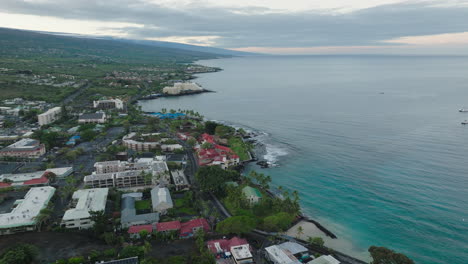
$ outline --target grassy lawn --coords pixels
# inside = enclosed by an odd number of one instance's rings
[[[249,160],[250,157],[248,151],[249,151],[249,147],[247,143],[244,142],[241,138],[237,137],[230,137],[228,141],[230,147],[239,157],[241,161],[248,160]]]
[[[186,203],[183,198],[181,199],[176,199],[175,202],[175,207],[174,207],[176,215],[177,214],[181,214],[196,215],[199,213],[191,207],[187,206],[186,207]]]
[[[138,211],[139,210],[151,209],[151,201],[149,200],[142,200],[140,201],[136,201],[135,203],[135,207]]]

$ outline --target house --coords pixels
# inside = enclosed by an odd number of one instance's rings
[[[229,167],[238,165],[240,163],[240,159],[238,155],[237,155],[228,147],[217,144],[213,136],[206,133],[201,135],[200,141],[200,145],[207,143],[211,145],[211,147],[205,148],[198,146],[198,152],[197,150],[199,165],[204,166],[218,165],[225,169]]]
[[[247,199],[251,204],[255,204],[259,202],[261,200],[262,196],[261,192],[256,188],[254,188],[250,186],[247,186],[242,189],[242,191],[243,193]]]
[[[121,226],[125,228],[135,225],[146,225],[154,223],[159,221],[159,213],[138,214],[135,207],[135,203],[139,196],[133,195],[128,195],[124,194],[122,197]]]
[[[173,207],[173,202],[171,198],[169,190],[167,188],[156,186],[151,191],[152,208],[153,212],[157,212],[161,214],[166,214],[168,209],[174,208]]]
[[[180,235],[181,238],[188,238],[194,236],[194,235],[198,230],[202,230],[206,232],[210,232],[210,227],[206,219],[202,218],[198,218],[198,219],[191,220],[187,222],[181,224]]]
[[[96,123],[101,124],[106,122],[106,114],[102,112],[98,112],[94,113],[84,113],[80,115],[78,119],[78,123],[83,124],[92,123]]]
[[[79,190],[74,193],[72,197],[72,208],[66,211],[62,219],[62,224],[65,228],[74,229],[88,229],[93,227],[94,223],[91,219],[91,215],[90,212],[105,211],[107,200],[109,188],[96,188],[94,189],[87,189]]]
[[[240,264],[254,263],[252,254],[251,253],[251,249],[249,244],[247,240],[236,237],[232,237],[234,238],[228,239],[211,240],[207,242],[207,247],[213,254],[222,258],[228,258],[232,257],[235,263]]]
[[[166,233],[174,231],[178,231],[181,229],[181,225],[180,221],[172,221],[168,222],[161,222],[156,224],[156,231],[158,232],[162,232]]]
[[[62,108],[60,107],[55,107],[43,113],[38,115],[38,122],[40,126],[43,126],[52,123],[60,118],[60,115],[62,111]]]
[[[46,208],[54,194],[56,189],[49,186],[45,186],[43,187],[33,187],[28,191],[23,199],[20,199],[15,202],[16,207],[14,207],[9,213],[0,214],[0,235],[6,235],[15,233],[36,230],[37,217],[42,209]]]
[[[130,236],[132,238],[136,238],[134,239],[140,238],[140,232],[144,230],[148,232],[148,234],[154,233],[153,232],[154,229],[155,231],[155,226],[154,224],[150,224],[148,225],[140,225],[130,226],[127,232]]]
[[[338,264],[342,263],[333,257],[334,256],[328,255],[323,255],[309,262],[306,263],[310,264]]]
[[[274,264],[296,264],[307,263],[313,259],[310,255],[307,248],[299,244],[292,242],[286,242],[281,244],[272,246],[265,248],[266,254],[267,259],[271,261]]]
[[[0,150],[0,157],[9,157],[24,158],[31,159],[38,158],[46,153],[45,144],[42,144],[37,140],[25,138],[6,147]]]

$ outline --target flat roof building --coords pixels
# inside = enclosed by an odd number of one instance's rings
[[[103,100],[93,101],[93,107],[105,110],[110,109],[114,109],[123,110],[124,108],[124,103],[122,100],[115,98],[117,99],[107,99]]]
[[[135,202],[139,199],[134,196],[130,195],[122,195],[122,200],[121,223],[123,229],[134,225],[145,225],[154,223],[159,221],[159,214],[157,213],[137,214],[135,206]]]
[[[190,189],[190,185],[187,179],[187,178],[182,170],[173,170],[175,171],[171,171],[172,179],[173,182],[177,191],[186,190]]]
[[[106,122],[106,114],[101,112],[96,112],[98,113],[84,113],[80,115],[78,119],[78,123],[82,124],[91,123],[96,123],[101,124]]]
[[[38,115],[38,122],[40,126],[46,125],[52,123],[60,118],[60,115],[62,111],[62,108],[60,107],[54,107],[43,113]]]
[[[45,145],[41,143],[37,140],[25,138],[6,147],[0,150],[0,157],[6,157],[27,158],[29,159],[41,157],[46,152]]]
[[[62,219],[62,223],[66,228],[70,228],[87,229],[92,227],[95,223],[91,220],[91,216],[90,212],[95,211],[105,211],[107,200],[109,188],[96,188],[94,189],[87,189],[79,190],[74,193],[72,197],[72,208],[66,211]]]
[[[16,206],[10,213],[0,214],[0,235],[12,234],[17,232],[32,231],[36,229],[37,217],[42,209],[46,208],[48,204],[55,192],[55,188],[48,186],[43,187],[34,187],[29,190],[23,199],[17,200],[15,203]]]

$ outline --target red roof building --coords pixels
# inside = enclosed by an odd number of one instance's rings
[[[181,224],[180,235],[180,237],[186,238],[188,237],[192,237],[198,230],[202,230],[206,232],[210,232],[210,227],[206,219],[202,218],[198,218],[198,219],[191,220],[187,222]]]
[[[6,188],[11,186],[11,183],[8,183],[0,182],[0,188]]]
[[[169,222],[165,222],[157,223],[156,226],[156,230],[159,232],[176,231],[180,230],[181,229],[181,225],[180,221],[171,221]]]
[[[28,180],[23,182],[23,185],[45,185],[49,183],[49,179],[46,177],[47,173],[46,171],[40,178],[39,178]]]
[[[136,225],[134,226],[130,226],[128,230],[128,233],[131,234],[139,234],[140,231],[145,230],[152,234],[153,230],[153,225]]]
[[[220,145],[215,143],[214,137],[206,133],[201,135],[201,143],[205,143],[207,142],[213,144],[213,148],[206,149],[200,148],[198,152],[198,162],[200,166],[220,165],[221,167],[225,169],[231,166],[239,165],[240,160],[238,155],[228,147]]]
[[[236,237],[234,237],[230,239],[225,239],[213,240],[207,241],[207,246],[210,251],[214,254],[218,254],[226,252],[230,252],[232,246],[233,247],[248,244],[247,240]]]

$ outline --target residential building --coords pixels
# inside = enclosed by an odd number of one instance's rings
[[[47,125],[59,119],[60,119],[60,115],[62,111],[62,108],[60,107],[54,107],[43,113],[38,115],[38,122],[40,126]]]
[[[229,167],[238,165],[240,162],[240,157],[233,152],[230,148],[217,144],[212,135],[204,133],[201,137],[200,144],[197,151],[199,163],[200,166],[205,166],[218,165],[225,169]],[[205,143],[209,143],[213,147],[209,148],[202,148],[201,145]]]
[[[125,171],[127,166],[126,162],[122,162],[118,160],[113,161],[95,162],[94,166],[96,174],[112,173]]]
[[[242,191],[243,193],[247,199],[251,204],[255,204],[259,202],[261,200],[262,196],[261,192],[256,188],[254,188],[250,186],[247,186],[242,189]]]
[[[193,92],[198,92],[203,91],[203,87],[202,89],[198,84],[191,82],[186,82],[182,83],[176,83],[172,86],[168,86],[163,88],[163,93],[165,94],[172,95],[176,95]]]
[[[94,113],[84,113],[80,115],[78,119],[78,123],[83,124],[91,123],[95,123],[102,124],[106,122],[106,114],[102,112],[98,112]]]
[[[123,228],[127,228],[131,226],[138,225],[146,225],[154,223],[159,221],[159,213],[137,214],[135,206],[135,202],[140,198],[137,198],[133,195],[127,195],[123,194],[122,199],[121,223]]]
[[[175,170],[170,172],[172,176],[172,180],[174,184],[177,191],[186,190],[190,189],[190,185],[186,176],[185,175],[183,170]]]
[[[307,248],[299,244],[292,242],[286,242],[281,244],[272,246],[265,248],[266,254],[267,259],[269,260],[274,264],[296,264],[307,263],[314,259],[310,255]]]
[[[156,186],[151,190],[152,208],[153,212],[157,212],[163,215],[167,213],[167,210],[173,208],[173,202],[171,198],[169,190],[167,188],[163,187]]]
[[[159,149],[161,145],[160,140],[156,141],[142,141],[135,139],[137,135],[137,133],[130,133],[122,138],[122,142],[124,146],[135,151],[142,152],[147,152],[152,150]],[[142,137],[158,136],[161,133],[153,133],[151,134],[143,134]]]
[[[156,231],[158,232],[162,232],[166,233],[173,232],[177,231],[177,232],[181,229],[181,225],[180,221],[171,221],[169,222],[161,222],[156,224]]]
[[[124,106],[124,102],[122,100],[115,98],[117,99],[107,99],[103,100],[93,101],[93,107],[96,108],[104,110],[113,109],[123,110],[125,105]]]
[[[180,236],[182,238],[186,238],[193,237],[196,233],[199,230],[203,230],[204,232],[208,232],[210,231],[210,227],[206,219],[202,218],[198,218],[198,219],[191,220],[187,222],[183,223],[181,223]]]
[[[236,264],[243,264],[254,263],[253,257],[252,255],[250,246],[247,240],[236,237],[230,238],[232,239],[227,239],[211,240],[207,242],[207,246],[210,251],[215,255],[221,258],[232,258]]]
[[[148,234],[151,234],[156,229],[155,224],[150,224],[148,225],[138,225],[130,226],[127,232],[131,238],[135,238],[136,239],[140,238],[140,232],[144,230],[148,232]]]
[[[160,144],[162,145],[160,147],[162,151],[169,152],[173,152],[177,150],[183,150],[183,146],[179,144]]]
[[[38,186],[44,186],[49,184],[49,180],[48,173],[51,172],[55,174],[57,178],[61,178],[65,177],[69,175],[73,172],[73,167],[65,167],[63,168],[54,168],[48,169],[44,171],[31,172],[27,173],[16,173],[12,174],[8,173],[2,174],[0,176],[0,188],[7,187]]]
[[[0,214],[0,235],[4,235],[27,231],[32,231],[36,229],[37,217],[42,209],[46,208],[48,204],[55,192],[55,188],[48,186],[43,187],[34,187],[29,190],[23,199],[17,200],[15,203],[16,207],[14,207],[10,213]]]
[[[342,263],[333,257],[334,256],[328,255],[323,255],[307,263],[310,264],[338,264]]]
[[[67,210],[64,215],[62,221],[62,225],[67,228],[87,229],[92,227],[95,223],[91,220],[91,216],[90,212],[105,211],[107,200],[109,188],[96,188],[94,189],[87,189],[79,190],[74,193],[72,197],[72,202],[71,209]]]
[[[37,158],[45,154],[46,150],[44,144],[42,144],[37,140],[25,138],[4,148],[0,150],[0,157],[8,157],[23,158],[30,159]]]

